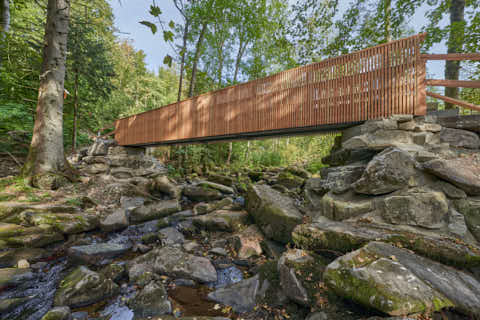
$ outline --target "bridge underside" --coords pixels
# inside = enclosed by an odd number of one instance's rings
[[[222,142],[235,141],[240,141],[271,138],[297,136],[314,135],[332,133],[362,124],[365,121],[357,121],[348,123],[313,126],[297,128],[289,128],[277,130],[262,131],[256,132],[241,133],[229,135],[206,137],[177,140],[156,142],[150,143],[145,143],[130,145],[132,147],[149,147],[171,145],[193,144]]]

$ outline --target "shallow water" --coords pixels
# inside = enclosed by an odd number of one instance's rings
[[[48,264],[46,268],[34,271],[34,279],[27,281],[21,285],[6,291],[0,294],[0,299],[18,298],[22,298],[26,297],[30,298],[27,302],[23,304],[6,314],[2,315],[2,319],[6,319],[13,320],[17,319],[32,320],[38,320],[42,318],[44,314],[48,312],[52,308],[55,292],[59,282],[60,282],[60,274],[65,268],[66,263],[65,259],[61,259]]]

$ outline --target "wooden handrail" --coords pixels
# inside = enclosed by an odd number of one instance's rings
[[[448,97],[438,94],[426,91],[427,95],[428,96],[442,100],[449,103],[473,110],[480,111],[480,106],[470,103],[456,99]]]
[[[449,54],[422,54],[420,55],[422,59],[429,60],[441,60],[458,61],[467,60],[476,61],[480,61],[480,53],[451,53]]]
[[[480,81],[475,81],[455,80],[443,80],[431,79],[427,79],[426,81],[426,85],[435,86],[453,87],[472,88],[480,88]]]

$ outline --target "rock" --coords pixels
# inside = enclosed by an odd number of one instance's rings
[[[210,173],[208,176],[208,180],[218,184],[224,185],[232,188],[234,181],[231,177],[224,175],[214,173]]]
[[[196,185],[188,185],[183,188],[183,195],[184,195],[188,198],[193,201],[209,201],[218,200],[222,198],[223,197],[221,192],[217,190],[208,188],[206,188]]]
[[[113,263],[106,266],[100,270],[100,273],[108,279],[110,279],[115,282],[117,282],[126,276],[126,272],[125,265],[124,263]]]
[[[61,307],[56,307],[52,309],[43,316],[41,320],[71,320],[72,318],[71,312],[69,307],[65,306]]]
[[[16,308],[29,301],[31,299],[27,298],[7,298],[3,299],[0,299],[0,315],[3,315],[10,311],[12,311]]]
[[[306,251],[297,249],[285,251],[278,262],[278,270],[280,277],[280,283],[285,295],[293,301],[302,305],[315,307],[316,303],[316,299],[315,295],[320,294],[323,289],[323,283],[322,278],[324,269],[326,265],[323,259]]]
[[[234,235],[233,239],[234,247],[237,253],[238,258],[242,259],[246,259],[257,256],[261,255],[263,251],[262,248],[261,243],[264,239],[263,235],[259,229],[256,225],[252,225],[244,230]]]
[[[93,163],[95,164],[88,165],[84,170],[87,174],[94,175],[100,174],[102,173],[106,173],[109,169],[110,168],[109,164],[105,163]]]
[[[230,318],[220,317],[199,316],[197,316],[179,317],[167,315],[165,316],[163,316],[157,320],[231,320]],[[140,319],[143,320],[150,320],[148,319]]]
[[[296,226],[302,222],[302,215],[299,210],[295,207],[292,199],[286,196],[266,185],[250,185],[248,191],[246,200],[247,202],[247,209],[249,213],[254,219],[256,223],[266,236],[271,239],[284,243],[291,241],[291,233]]]
[[[96,265],[102,264],[102,260],[113,258],[117,256],[121,255],[130,249],[131,247],[123,244],[109,243],[97,243],[93,244],[80,246],[73,246],[68,249],[68,254],[70,258],[83,264]]]
[[[88,313],[89,312],[83,311],[72,312],[72,320],[89,320]]]
[[[182,211],[178,200],[168,200],[166,201],[160,201],[149,205],[145,205],[140,207],[134,208],[130,213],[130,221],[137,223],[157,219],[170,215],[177,212]]]
[[[172,307],[170,302],[168,298],[167,292],[162,284],[157,282],[152,281],[141,290],[132,300],[128,302],[128,306],[133,310],[134,315],[134,319],[138,319],[154,317],[159,316],[166,314],[170,314],[172,311]]]
[[[43,225],[35,227],[25,227],[14,224],[0,223],[0,249],[7,247],[34,247],[32,248],[42,247],[52,243],[65,240],[61,234],[57,232],[49,225]]]
[[[399,129],[408,131],[423,132],[435,132],[433,133],[439,132],[442,130],[442,126],[438,124],[434,123],[428,123],[423,121],[413,120],[411,121],[410,121],[399,124]]]
[[[234,189],[232,188],[221,184],[215,183],[208,181],[201,181],[197,183],[197,186],[204,188],[210,189],[217,190],[225,194],[232,194],[234,193]]]
[[[74,206],[54,203],[55,204],[34,204],[22,202],[4,201],[0,201],[0,221],[7,222],[6,219],[17,216],[20,213],[26,211],[38,212],[47,213],[77,213],[78,208]]]
[[[329,320],[329,318],[327,314],[323,312],[315,312],[310,314],[309,314],[305,320]]]
[[[150,187],[150,191],[157,191],[163,193],[167,195],[173,199],[179,199],[181,195],[181,189],[173,183],[170,180],[167,176],[156,176],[158,177],[154,178]]]
[[[293,241],[297,247],[303,249],[321,253],[325,250],[334,251],[345,253],[355,250],[372,241],[380,241],[393,243],[408,249],[412,250],[417,254],[427,257],[445,264],[461,268],[480,266],[480,248],[472,244],[465,244],[454,239],[441,236],[426,235],[407,231],[399,230],[398,226],[378,225],[371,223],[364,224],[358,223],[336,222],[324,218],[317,221],[319,222],[308,224],[304,224],[297,226],[292,234]]]
[[[234,201],[230,198],[225,198],[223,199],[218,201],[212,202],[207,203],[203,202],[196,204],[193,209],[196,215],[199,215],[209,213],[216,210],[222,209],[226,207],[232,206],[233,202]]]
[[[0,268],[10,267],[14,267],[18,265],[19,261],[26,260],[30,263],[34,263],[49,256],[49,252],[43,249],[37,248],[21,248],[17,249],[13,249],[5,251],[0,251]]]
[[[445,181],[439,180],[438,180],[433,184],[431,186],[432,189],[440,191],[444,193],[448,198],[453,199],[463,199],[467,197],[466,193],[462,190],[449,183]]]
[[[33,279],[34,275],[31,270],[32,269],[26,268],[4,268],[0,270],[0,289],[10,286],[16,286],[25,282]]]
[[[262,250],[265,252],[266,256],[270,258],[271,259],[276,260],[280,259],[281,256],[286,250],[285,246],[277,242],[270,240],[266,239],[261,242],[261,244]]]
[[[441,159],[429,161],[423,164],[424,169],[428,172],[442,179],[446,180],[464,191],[470,195],[480,195],[480,167],[474,161],[469,158],[459,158],[447,160]]]
[[[163,248],[155,249],[144,255],[136,258],[128,263],[127,267],[129,274],[130,280],[137,278],[145,272],[151,272],[179,278],[183,278],[195,280],[201,282],[212,282],[217,280],[217,274],[215,268],[207,258],[196,256],[182,252],[178,247],[164,247]]]
[[[105,232],[109,232],[121,230],[127,227],[128,227],[129,223],[128,218],[125,211],[127,211],[123,208],[118,208],[113,212],[105,217],[104,219],[100,221],[100,228]]]
[[[176,228],[170,227],[169,227],[159,230],[159,232],[160,238],[163,244],[163,245],[167,245],[180,244],[184,243],[185,239],[182,233],[180,233]]]
[[[480,148],[480,138],[476,133],[469,131],[458,129],[447,128],[443,128],[441,132],[440,131],[440,136],[441,142],[445,142],[449,143],[453,147],[459,147],[471,149],[476,149]]]
[[[260,280],[258,275],[252,277],[226,287],[218,289],[215,291],[208,294],[208,299],[226,305],[231,306],[234,311],[240,313],[253,311],[256,304],[256,301],[259,297],[264,295],[268,285],[264,282],[264,286],[261,286]]]
[[[204,215],[193,217],[192,220],[193,224],[198,228],[207,230],[212,231],[224,231],[231,232],[240,230],[245,227],[248,222],[248,212],[243,211],[218,210],[211,213]]]
[[[23,269],[30,268],[30,265],[28,261],[24,259],[20,260],[19,260],[17,264],[17,268]]]
[[[305,182],[305,179],[296,175],[293,174],[287,170],[281,172],[278,176],[277,181],[278,184],[283,186],[287,188],[288,189],[292,189],[299,188],[303,186]]]
[[[401,130],[393,130],[379,129],[379,130],[352,137],[352,138],[342,142],[342,147],[347,150],[358,149],[383,150],[392,147],[398,148],[407,145],[413,145],[414,143],[413,138],[415,133]]]
[[[225,249],[220,247],[215,247],[217,248],[213,248],[209,250],[209,253],[220,256],[227,256],[228,254],[228,253]]]
[[[296,176],[300,177],[304,179],[309,179],[311,176],[310,172],[309,172],[303,168],[296,166],[289,166],[283,171],[287,171]]]
[[[114,156],[118,155],[127,156],[144,156],[145,154],[145,148],[139,147],[129,147],[112,145],[108,148],[108,153],[107,151],[108,156]]]
[[[311,190],[321,195],[331,191],[335,194],[341,194],[346,192],[351,188],[352,184],[358,180],[362,175],[366,167],[366,166],[361,164],[359,165],[351,165],[339,167],[327,168],[321,169],[321,178],[314,178],[307,180],[305,188],[307,190]]]
[[[58,213],[38,213],[22,212],[22,219],[35,226],[44,225],[49,225],[63,234],[73,234],[80,233],[92,230],[99,226],[99,220],[97,214],[86,213],[80,214]]]
[[[443,308],[453,306],[453,302],[416,275],[414,271],[405,266],[396,254],[400,249],[396,250],[390,245],[378,242],[372,242],[365,247],[340,257],[328,265],[324,273],[324,280],[333,291],[338,295],[363,305],[394,316],[406,315],[414,313],[437,311]],[[402,249],[402,257],[407,256],[417,267],[424,268],[412,253],[409,258]]]
[[[463,214],[465,222],[469,230],[476,239],[480,242],[480,197],[470,198],[455,201],[455,206],[458,211]]]
[[[330,154],[322,159],[322,163],[327,164],[331,166],[340,166],[354,164],[360,162],[362,163],[370,161],[375,155],[379,153],[379,150],[374,150],[366,148],[359,149],[346,149],[332,150]]]
[[[109,173],[110,175],[117,179],[130,179],[134,177],[134,172],[132,169],[123,167],[115,167],[111,169]]]
[[[362,195],[357,195],[351,192],[339,195],[335,195],[332,191],[322,197],[322,199],[318,204],[317,211],[312,212],[314,220],[319,214],[331,219],[339,221],[355,217],[374,210],[373,199]]]
[[[324,280],[337,294],[394,316],[427,311],[429,312],[452,306],[465,313],[476,316],[480,315],[480,283],[468,274],[416,255],[407,250],[398,248],[391,245],[379,242],[372,242],[362,248],[337,259],[328,266],[324,273]]]
[[[416,173],[415,168],[415,161],[407,152],[393,148],[389,148],[376,156],[370,161],[360,179],[352,185],[356,192],[369,195],[379,195],[389,193],[403,188],[406,186],[410,186],[414,185],[414,177]]]
[[[442,192],[434,191],[424,188],[415,188],[405,191],[394,193],[377,202],[383,218],[389,223],[394,224],[401,224],[414,226],[418,226],[431,229],[439,229],[445,224],[449,207],[448,202],[445,196]]]
[[[183,249],[188,252],[192,252],[202,247],[195,241],[188,241],[183,244]]]
[[[117,143],[114,139],[108,140],[97,138],[94,142],[89,148],[87,154],[90,156],[98,156],[107,155],[108,151],[109,148],[117,145]]]
[[[54,306],[68,306],[72,308],[77,308],[86,306],[103,300],[112,296],[118,292],[119,288],[112,280],[106,278],[100,274],[90,270],[84,266],[80,266],[75,269],[62,280],[55,294],[54,302]]]
[[[448,215],[448,231],[456,237],[462,239],[463,239],[467,236],[468,228],[465,221],[465,217],[463,215],[452,208],[451,208]]]

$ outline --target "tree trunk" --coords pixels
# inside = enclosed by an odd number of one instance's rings
[[[244,41],[241,39],[240,38],[239,48],[237,54],[235,66],[235,68],[233,81],[234,85],[237,81],[239,71],[240,63],[248,43],[248,41]]]
[[[385,18],[384,25],[384,30],[385,42],[389,42],[392,40],[391,37],[391,0],[384,0],[384,20]]]
[[[79,72],[77,68],[75,71],[74,93],[74,110],[73,119],[72,140],[72,153],[74,153],[76,149],[77,141],[77,128],[78,108],[78,90],[79,76]]]
[[[3,34],[9,31],[10,25],[10,17],[9,0],[0,0],[0,37],[3,37]]]
[[[177,101],[181,101],[182,90],[183,84],[184,69],[186,52],[187,46],[188,34],[189,26],[189,22],[187,19],[185,23],[185,28],[183,38],[183,42],[181,54],[180,74],[179,81],[179,89],[178,94]]]
[[[233,151],[233,142],[230,142],[229,145],[229,150],[227,160],[227,165],[230,165],[230,163]]]
[[[49,0],[48,4],[44,43],[42,72],[40,78],[39,94],[33,134],[28,156],[22,172],[30,184],[36,187],[54,189],[67,178],[74,179],[73,171],[66,160],[64,153],[63,136],[63,122],[64,84],[67,47],[67,41],[70,7],[70,0]]]
[[[201,47],[206,31],[208,25],[208,21],[204,21],[199,37],[197,41],[193,63],[192,70],[192,74],[190,83],[189,88],[189,92],[188,97],[192,97],[194,95],[196,76],[198,64],[198,62],[200,55]]]
[[[223,52],[224,42],[222,42],[219,48],[218,55],[219,60],[218,73],[218,87],[221,88],[222,86],[222,81],[223,67],[224,59]]]
[[[245,154],[245,161],[248,160],[249,156],[250,148],[250,141],[247,141],[247,148]]]
[[[464,11],[465,7],[465,0],[452,0],[450,7],[450,32],[448,42],[448,53],[454,53],[461,52],[463,48],[465,27]],[[451,80],[459,80],[460,61],[446,61],[445,70],[445,78]],[[459,88],[455,88],[445,87],[445,96],[458,99],[459,93]],[[456,107],[450,103],[445,103],[445,109],[452,109]]]

